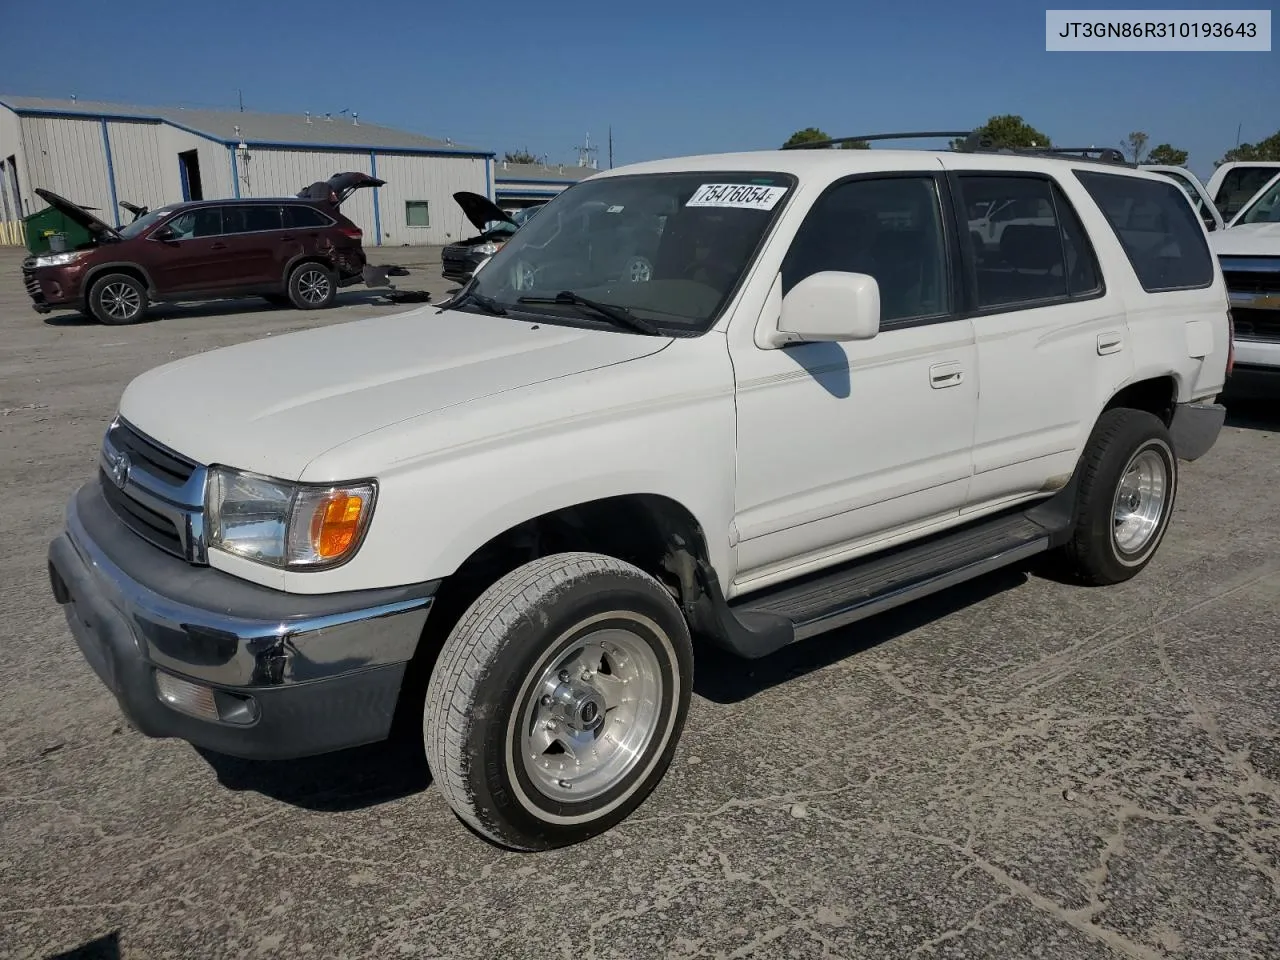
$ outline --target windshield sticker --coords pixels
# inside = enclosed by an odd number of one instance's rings
[[[686,207],[711,207],[760,210],[772,210],[788,189],[781,186],[762,186],[737,183],[735,184],[706,184],[699,186],[687,203]]]
[[[624,206],[615,204],[607,208],[606,213],[611,214],[621,213],[624,209]]]

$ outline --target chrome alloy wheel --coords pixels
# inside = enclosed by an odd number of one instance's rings
[[[1148,447],[1140,451],[1130,460],[1123,473],[1113,501],[1113,543],[1119,553],[1129,556],[1142,552],[1151,542],[1161,528],[1171,488],[1167,464],[1157,451]]]
[[[298,293],[300,298],[309,304],[319,304],[324,302],[330,294],[331,284],[329,277],[319,269],[305,270],[298,278]]]
[[[641,637],[623,628],[612,626],[589,634],[542,669],[526,699],[515,748],[519,751],[525,772],[537,790],[556,802],[579,802],[593,799],[613,789],[630,775],[646,753],[657,730],[662,709],[663,677],[656,655]]]
[[[99,300],[102,310],[110,317],[115,320],[129,320],[137,316],[141,309],[141,296],[136,288],[126,282],[112,282],[104,287],[100,293]]]

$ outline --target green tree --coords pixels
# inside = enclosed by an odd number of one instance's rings
[[[810,127],[794,132],[783,146],[789,148],[800,144],[820,142],[832,139],[829,135],[817,127]],[[834,144],[833,149],[870,149],[870,144],[864,140],[856,140],[843,144]]]
[[[989,140],[995,149],[1017,149],[1046,148],[1051,146],[1050,138],[1042,132],[1031,126],[1019,115],[998,115],[992,117],[984,124],[973,131],[980,137]],[[958,148],[963,141],[957,140],[951,142],[953,148]]]
[[[1226,152],[1223,158],[1218,161],[1216,165],[1234,161],[1280,161],[1280,130],[1278,132],[1256,144],[1244,143],[1233,149]]]
[[[1126,139],[1120,142],[1121,150],[1128,154],[1133,163],[1142,163],[1150,137],[1144,132],[1136,131],[1130,133]]]
[[[1174,147],[1167,143],[1162,143],[1153,148],[1147,156],[1147,163],[1174,166],[1185,166],[1189,156],[1187,151]]]
[[[536,164],[539,159],[526,148],[515,151],[509,151],[504,154],[504,162],[526,164]]]
[[[802,144],[818,142],[831,139],[829,135],[820,129],[815,127],[809,127],[797,131],[791,135],[785,143],[783,147],[791,147]]]

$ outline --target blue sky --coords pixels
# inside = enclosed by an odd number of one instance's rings
[[[649,0],[643,4],[391,0],[299,3],[60,0],[57,4],[9,3],[0,18],[0,92],[156,104],[234,106],[239,87],[247,109],[287,112],[357,110],[362,119],[502,151],[525,147],[554,161],[574,161],[574,149],[589,131],[604,166],[606,130],[613,125],[615,164],[678,154],[775,147],[797,128],[815,125],[836,136],[909,129],[962,129],[998,113],[1018,113],[1062,145],[1112,145],[1133,129],[1191,151],[1190,167],[1206,176],[1243,124],[1242,140],[1257,142],[1280,127],[1280,53],[1046,53],[1043,5],[1027,2],[835,4]]]

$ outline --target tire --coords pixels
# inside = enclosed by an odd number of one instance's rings
[[[1062,557],[1077,580],[1093,585],[1116,584],[1133,578],[1147,566],[1163,539],[1172,513],[1177,491],[1177,461],[1167,429],[1162,421],[1146,411],[1118,408],[1104,412],[1097,422],[1079,465],[1080,472],[1073,538],[1062,550]]]
[[[305,262],[294,268],[290,274],[288,284],[288,299],[298,309],[308,310],[329,308],[335,302],[337,294],[337,278],[335,273],[324,264],[316,262]]]
[[[565,552],[532,561],[495,582],[465,612],[445,642],[427,688],[422,726],[427,759],[440,791],[460,819],[494,843],[516,850],[545,850],[584,841],[620,823],[642,803],[664,776],[677,746],[690,701],[693,666],[690,632],[679,608],[661,584],[638,568],[608,556]],[[575,745],[586,763],[573,763]]]
[[[264,301],[273,306],[281,308],[292,306],[292,301],[288,295],[278,294],[268,294],[261,297]]]
[[[88,311],[93,318],[106,325],[123,325],[139,322],[146,314],[149,302],[145,285],[132,275],[118,273],[110,273],[96,278],[90,288],[87,300]]]

